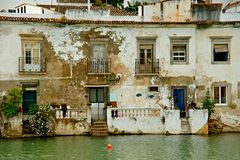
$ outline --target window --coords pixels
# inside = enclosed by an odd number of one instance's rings
[[[157,86],[150,86],[149,89],[150,92],[158,92],[159,90]]]
[[[227,87],[225,86],[214,86],[214,102],[217,104],[227,104]]]
[[[145,38],[147,39],[142,38],[138,38],[138,56],[135,62],[135,70],[136,74],[157,74],[159,71],[159,60],[154,56],[156,55],[155,53],[156,39],[154,38]]]
[[[110,59],[108,57],[108,38],[106,37],[90,37],[91,45],[91,58],[88,62],[88,73],[93,74],[109,74],[111,69],[110,64],[111,66],[111,62]]]
[[[227,36],[229,37],[210,37],[212,40],[212,63],[218,64],[218,63],[222,64],[223,63],[229,63],[230,61],[230,43],[231,37]]]
[[[173,61],[176,62],[186,62],[186,45],[179,45],[173,44],[173,49],[172,53]]]
[[[26,13],[26,6],[24,6],[24,13]]]
[[[188,56],[189,58],[188,54],[189,38],[191,37],[170,37],[170,42],[171,46],[170,50],[171,54],[171,64],[187,64],[189,63]]]
[[[228,44],[213,44],[213,61],[216,62],[227,62],[229,58],[229,55]]]
[[[20,65],[19,71],[22,72],[45,72],[45,60],[43,59],[43,55],[41,49],[42,39],[43,41],[42,37],[38,37],[31,35],[23,35],[25,36],[19,35],[21,36],[22,46],[22,51],[21,56],[19,59],[19,67]]]

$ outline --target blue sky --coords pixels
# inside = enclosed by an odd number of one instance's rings
[[[0,10],[4,9],[8,10],[6,9],[13,9],[14,7],[23,3],[36,4],[36,2],[39,4],[47,4],[45,3],[51,4],[51,2],[54,3],[57,1],[55,0],[0,0]]]

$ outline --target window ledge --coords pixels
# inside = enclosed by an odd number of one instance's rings
[[[226,61],[228,62],[212,62],[212,64],[225,64],[223,65],[227,64],[230,64],[230,62]]]
[[[155,76],[159,75],[159,73],[135,73],[135,76]]]
[[[229,105],[227,104],[215,104],[216,107],[227,107]]]
[[[189,62],[171,62],[171,65],[189,65]]]
[[[18,73],[20,74],[18,75],[46,75],[48,73],[44,72],[30,72],[22,71]]]
[[[86,73],[89,75],[110,75],[112,73]]]

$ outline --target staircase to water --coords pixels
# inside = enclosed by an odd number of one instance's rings
[[[191,134],[191,130],[189,122],[187,118],[181,118],[181,134]]]
[[[94,136],[108,136],[108,127],[106,122],[104,121],[96,121],[91,127],[91,135]]]

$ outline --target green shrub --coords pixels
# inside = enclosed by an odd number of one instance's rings
[[[208,111],[208,117],[210,118],[212,113],[214,113],[214,106],[215,108],[214,102],[210,97],[209,90],[208,90],[204,99],[203,104],[203,109],[207,109]]]
[[[43,105],[38,107],[38,111],[36,112],[35,113],[30,121],[31,126],[37,135],[42,136],[47,136],[52,134],[53,132],[53,123],[54,117],[53,119],[54,112],[55,111],[51,110],[50,106],[46,105]]]
[[[31,104],[29,107],[28,113],[32,115],[36,114],[38,111],[39,106],[36,104]]]
[[[4,103],[3,105],[2,103],[2,108],[5,115],[10,118],[16,116],[17,116],[18,112],[18,105],[9,103]]]
[[[3,96],[2,98],[2,102],[1,106],[3,111],[6,116],[10,118],[11,117],[17,116],[18,112],[18,109],[22,101],[22,96],[23,92],[21,88],[17,87],[18,88],[14,88],[8,91],[7,95]]]

